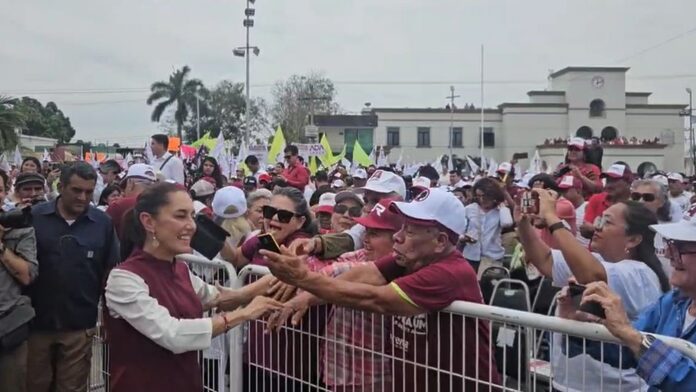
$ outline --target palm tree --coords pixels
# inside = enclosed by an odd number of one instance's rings
[[[183,143],[182,134],[182,128],[190,113],[195,112],[196,108],[196,94],[199,89],[203,89],[203,83],[198,79],[189,79],[188,76],[190,69],[187,65],[173,72],[168,81],[160,81],[156,82],[151,85],[151,94],[146,101],[149,106],[155,101],[159,101],[152,112],[151,119],[154,122],[159,122],[162,115],[166,108],[173,104],[175,105],[175,110],[174,117],[177,124],[177,134]]]
[[[24,119],[21,113],[20,113],[15,109],[14,105],[16,101],[10,97],[0,96],[0,152],[4,151],[8,151],[14,148],[19,142],[19,138],[16,132],[16,128],[21,128],[24,124]]]

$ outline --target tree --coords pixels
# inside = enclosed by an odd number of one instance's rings
[[[210,90],[202,91],[202,99],[200,103],[200,126],[201,134],[208,132],[215,138],[221,131],[227,140],[231,140],[236,144],[241,143],[245,126],[245,116],[246,102],[244,92],[244,85],[227,80],[223,80]],[[255,143],[265,138],[266,134],[270,134],[267,116],[267,105],[261,97],[251,100],[250,117],[250,143]],[[197,139],[196,117],[191,115],[191,119],[186,126],[186,135],[188,140]]]
[[[7,151],[14,149],[19,142],[19,139],[15,129],[23,127],[24,122],[22,116],[15,108],[14,100],[8,97],[0,96],[0,152]]]
[[[14,100],[14,108],[23,118],[23,124],[21,128],[23,134],[57,139],[59,143],[66,143],[70,141],[76,132],[72,126],[69,117],[66,117],[54,102],[49,102],[44,106],[37,100],[33,98],[24,96],[19,100]]]
[[[321,74],[311,73],[305,76],[293,75],[285,81],[277,81],[272,88],[273,104],[271,111],[274,123],[282,126],[287,141],[302,141],[304,133],[303,128],[308,122],[308,117],[313,106],[314,114],[334,114],[339,112],[340,106],[334,101],[337,94],[332,81]]]
[[[200,90],[204,89],[203,83],[197,79],[189,79],[188,75],[190,71],[189,66],[185,66],[180,69],[173,72],[170,76],[168,81],[160,81],[156,82],[151,85],[151,94],[146,101],[149,106],[155,101],[159,101],[153,110],[151,117],[152,122],[159,122],[162,115],[167,108],[171,105],[175,106],[174,116],[177,126],[177,136],[182,139],[182,131],[184,124],[188,118],[190,113],[195,113],[196,105],[196,93]]]

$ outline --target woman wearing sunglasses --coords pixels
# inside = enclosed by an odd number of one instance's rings
[[[333,212],[331,218],[331,228],[333,232],[338,233],[348,230],[353,227],[356,223],[354,219],[362,216],[362,211],[364,203],[360,196],[350,191],[344,191],[338,193],[335,198],[335,204],[333,208]]]
[[[573,355],[583,349],[594,358],[601,359],[610,366],[625,368],[634,367],[637,373],[650,387],[647,391],[690,391],[696,389],[696,363],[650,334],[656,334],[680,338],[696,345],[696,259],[696,219],[676,223],[653,225],[652,229],[665,238],[667,245],[667,254],[674,269],[669,281],[675,289],[663,295],[657,302],[645,309],[634,319],[625,311],[631,306],[629,302],[604,282],[599,282],[588,284],[580,303],[599,302],[607,318],[601,319],[577,310],[565,292],[559,299],[559,313],[562,317],[602,323],[624,346],[620,348],[613,344],[587,343],[583,348],[583,343],[570,338],[569,354]]]
[[[649,226],[658,223],[655,215],[642,204],[631,201],[617,203],[606,209],[598,220],[591,244],[592,252],[578,242],[556,214],[556,197],[550,190],[534,190],[540,197],[540,212],[538,217],[544,220],[549,231],[558,245],[559,250],[551,250],[539,237],[531,224],[531,216],[521,214],[519,206],[515,210],[515,217],[518,223],[519,238],[526,254],[527,261],[533,263],[542,275],[553,279],[553,284],[558,287],[565,287],[572,277],[583,286],[593,282],[606,282],[623,300],[630,318],[634,320],[641,311],[655,302],[662,294],[670,289],[669,282],[655,254],[654,245],[654,233]],[[599,362],[587,355],[565,356],[562,349],[567,337],[560,334],[553,335],[551,363],[554,376],[553,387],[559,390],[637,390],[642,386],[642,381],[632,369],[616,369]],[[585,377],[599,374],[603,377]],[[579,373],[573,369],[585,369]]]

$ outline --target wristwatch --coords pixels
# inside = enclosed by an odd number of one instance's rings
[[[639,352],[639,356],[643,355],[649,350],[653,343],[657,340],[655,336],[651,334],[642,334],[643,338],[642,338]]]
[[[562,228],[566,228],[564,221],[560,221],[548,226],[548,229],[551,234],[555,231]]]

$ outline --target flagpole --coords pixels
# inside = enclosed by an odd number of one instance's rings
[[[480,92],[481,104],[480,121],[480,147],[481,167],[483,167],[484,151],[484,47],[485,46],[481,45],[481,75]]]

